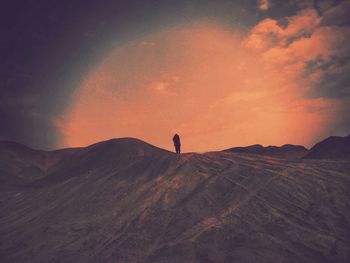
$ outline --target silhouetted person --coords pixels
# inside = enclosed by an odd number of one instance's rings
[[[180,154],[181,151],[180,148],[181,147],[180,138],[178,134],[175,134],[173,138],[173,140],[175,148],[177,154]]]

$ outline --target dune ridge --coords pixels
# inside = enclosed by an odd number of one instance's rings
[[[294,160],[230,152],[189,153],[180,156],[133,138],[111,140],[65,152],[54,162],[40,168],[40,154],[51,157],[52,152],[29,151],[14,147],[0,147],[0,170],[1,174],[0,199],[0,262],[184,262],[350,262],[350,224],[350,163],[346,160]],[[33,169],[24,174],[20,171],[29,167],[39,167],[43,173]]]

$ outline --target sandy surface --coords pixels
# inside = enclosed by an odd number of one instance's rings
[[[0,262],[150,262],[284,262],[350,262],[350,160],[289,160],[245,154],[221,152],[176,155],[133,139],[121,139],[100,143],[89,147],[57,154],[53,157],[48,153],[39,153],[47,157],[29,158],[35,151],[23,154],[19,148],[8,153],[10,146],[0,151]]]

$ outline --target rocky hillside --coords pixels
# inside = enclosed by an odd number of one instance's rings
[[[85,148],[67,149],[62,152],[49,152],[35,151],[23,146],[0,144],[0,262],[145,262],[149,263],[166,262],[278,262],[291,263],[350,262],[350,163],[345,160],[287,160],[271,157],[228,152],[214,152],[202,154],[184,154],[180,156],[158,148],[136,139],[124,138],[99,143]]]

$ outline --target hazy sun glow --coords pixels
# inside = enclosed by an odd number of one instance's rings
[[[76,91],[71,105],[61,117],[54,122],[63,134],[62,146],[82,146],[102,140],[119,137],[136,137],[163,148],[173,150],[171,138],[175,132],[180,133],[184,151],[204,151],[215,150],[258,143],[279,145],[289,143],[308,145],[331,124],[338,108],[336,102],[330,99],[311,99],[306,97],[311,87],[310,80],[301,77],[303,69],[301,64],[276,61],[276,57],[285,58],[286,54],[264,52],[250,47],[257,43],[255,35],[244,36],[223,26],[214,24],[199,23],[174,27],[137,39],[116,47],[83,81]]]

